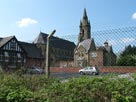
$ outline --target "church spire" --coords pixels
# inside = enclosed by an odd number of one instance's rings
[[[86,11],[86,8],[84,8],[83,20],[84,19],[88,19]]]
[[[90,25],[88,21],[88,16],[87,15],[86,8],[84,8],[83,18],[82,21],[83,25]]]
[[[79,43],[84,40],[86,39],[90,39],[91,38],[91,34],[89,33],[91,33],[91,29],[90,22],[88,19],[87,15],[86,8],[84,8],[83,17],[81,21],[80,22],[80,27],[79,25],[80,30],[78,38],[78,43]]]

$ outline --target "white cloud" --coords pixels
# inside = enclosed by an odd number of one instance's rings
[[[123,38],[121,41],[125,43],[127,43],[134,42],[136,39],[134,38]]]
[[[132,15],[132,19],[136,20],[136,12]]]
[[[109,45],[110,45],[114,46],[119,44],[120,43],[131,43],[136,42],[136,39],[134,38],[120,38],[122,39],[118,39],[114,40],[112,38],[109,42],[108,40]]]
[[[108,41],[110,46],[111,45],[114,46],[112,45],[117,45],[118,41],[116,40],[112,40]]]
[[[31,24],[35,24],[39,22],[35,20],[30,18],[22,18],[21,20],[17,22],[18,26],[21,27],[26,27]]]

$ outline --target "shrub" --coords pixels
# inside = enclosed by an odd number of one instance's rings
[[[37,75],[31,76],[27,75],[23,76],[19,76],[15,74],[7,75],[9,74],[1,74],[0,77],[2,76],[4,78],[1,78],[0,83],[0,102],[134,102],[136,99],[136,73],[131,76],[135,79],[133,80],[129,80],[126,78],[118,78],[114,76],[98,77],[92,77],[86,76],[78,78],[72,78],[65,82],[63,82],[59,79],[47,79],[44,75],[42,76]]]

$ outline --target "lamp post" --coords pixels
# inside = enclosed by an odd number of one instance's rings
[[[53,36],[56,31],[57,30],[53,30],[51,34],[47,36],[47,40],[46,51],[46,68],[45,69],[47,78],[49,78],[50,74],[50,44],[49,46],[50,42],[50,37]]]

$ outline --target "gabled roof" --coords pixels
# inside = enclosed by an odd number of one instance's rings
[[[106,51],[105,47],[103,46],[98,46],[96,49],[99,51]]]
[[[113,52],[112,47],[113,46],[106,46],[108,47],[103,46],[99,46],[98,48],[97,46],[97,50],[105,51],[109,52]]]
[[[67,40],[66,40],[56,37],[52,36],[51,38],[50,36],[50,46],[52,46],[52,47],[65,50],[74,51],[74,48],[77,46],[73,43],[75,42],[71,42]],[[40,32],[40,33],[36,39],[35,39],[33,43],[38,44],[36,43],[46,44],[48,34]]]
[[[35,44],[23,42],[19,42],[20,44],[26,52],[28,57],[37,58],[43,58],[42,52],[40,48],[38,48]]]
[[[45,40],[47,37],[49,35],[41,32],[40,33],[37,37],[33,42],[33,43],[38,44],[36,43],[40,44],[39,43],[41,44],[45,44],[47,42]],[[45,38],[45,39],[44,40],[44,38]]]
[[[82,46],[88,51],[90,49],[91,45],[94,40],[92,39],[87,39],[83,40],[83,41],[79,43],[77,48],[80,48],[78,47]]]
[[[12,39],[16,37],[14,36],[10,36],[8,37],[0,38],[0,48],[10,41]]]

